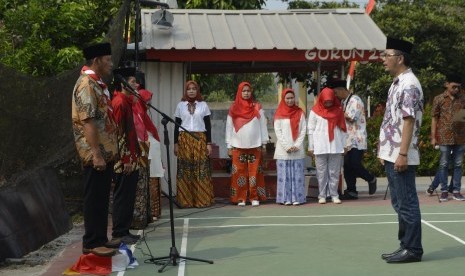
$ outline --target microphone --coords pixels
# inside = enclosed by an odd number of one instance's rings
[[[115,74],[114,76],[115,80],[121,83],[122,83],[125,88],[129,88],[130,90],[134,91],[134,90],[131,86],[126,80],[127,79],[123,78],[120,74]]]

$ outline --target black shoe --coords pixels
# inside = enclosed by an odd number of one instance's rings
[[[340,199],[349,200],[357,200],[358,198],[358,194],[357,192],[349,191],[345,190],[343,194],[340,197]]]
[[[137,243],[138,239],[139,240],[138,238],[134,238],[129,235],[125,235],[127,236],[123,236],[121,239],[122,242],[128,245],[131,245]]]
[[[429,196],[432,196],[435,190],[435,189],[432,188],[432,186],[429,186],[426,192]]]
[[[377,180],[375,176],[373,181],[368,182],[369,190],[369,195],[373,195],[376,192],[377,188]]]
[[[392,256],[386,259],[386,262],[389,263],[405,263],[416,262],[420,262],[422,258],[422,255],[413,253],[413,252],[407,249],[403,249],[395,255]]]
[[[405,250],[401,247],[399,248],[393,252],[391,253],[387,253],[381,254],[381,257],[384,261],[385,260],[397,254],[403,250]]]
[[[122,238],[120,237],[114,237],[104,245],[106,246],[104,247],[111,248],[119,248],[121,244],[122,240]]]
[[[137,235],[130,233],[126,236],[128,236],[133,239],[139,240],[141,237],[140,235]]]
[[[97,247],[90,249],[86,248],[82,248],[82,253],[86,255],[90,253],[93,253],[94,255],[107,257],[108,256],[114,256],[117,252],[117,250],[113,248],[110,248],[102,246],[101,247]]]

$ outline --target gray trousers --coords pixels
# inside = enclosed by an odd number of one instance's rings
[[[319,194],[318,198],[325,198],[329,196],[333,198],[338,196],[338,188],[340,173],[341,173],[342,155],[338,153],[339,154],[323,154],[315,155],[316,172],[318,181],[319,189]]]

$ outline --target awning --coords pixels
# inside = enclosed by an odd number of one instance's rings
[[[283,69],[307,70],[317,62],[344,62],[354,60],[371,62],[380,61],[379,54],[385,50],[386,37],[369,16],[361,9],[334,9],[274,11],[266,10],[189,10],[179,9],[167,10],[174,15],[173,29],[160,31],[152,22],[152,14],[157,10],[149,9],[142,9],[141,14],[142,41],[140,49],[146,60],[166,62],[190,62],[194,71],[204,71],[214,62],[218,68],[227,71],[234,67],[253,68],[257,71]]]

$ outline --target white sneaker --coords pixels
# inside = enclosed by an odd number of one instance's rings
[[[296,206],[300,205],[300,203],[298,202],[294,202],[293,205]]]
[[[332,200],[333,203],[337,204],[341,204],[343,202],[338,198],[340,197],[333,197]]]
[[[251,206],[252,205],[254,207],[259,206],[259,201],[257,200],[252,200]]]
[[[243,207],[247,205],[246,204],[245,202],[240,202],[236,205],[239,206]]]
[[[326,202],[326,198],[320,198],[318,201],[319,204],[325,204]]]
[[[291,205],[291,202],[288,201],[283,204],[288,206]]]

